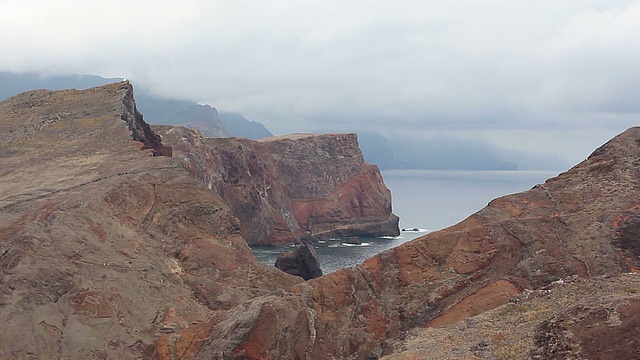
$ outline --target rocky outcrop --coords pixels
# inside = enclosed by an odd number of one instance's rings
[[[637,241],[631,234],[640,215],[640,128],[632,128],[607,143],[576,167],[525,192],[496,199],[485,208],[455,226],[430,234],[375,256],[356,268],[346,269],[294,286],[285,293],[252,300],[222,315],[198,330],[201,341],[194,346],[192,332],[183,332],[157,341],[158,346],[185,344],[185,357],[202,358],[340,358],[355,359],[374,358],[393,350],[389,341],[415,327],[442,326],[504,304],[524,289],[540,289],[555,281],[572,276],[588,278],[603,275],[611,276],[638,270],[638,258],[635,252]]]
[[[399,236],[398,219],[391,211],[391,194],[384,184],[377,166],[365,164],[358,146],[356,134],[327,134],[321,135],[299,134],[254,141],[242,138],[209,139],[204,137],[198,132],[179,127],[158,126],[153,129],[162,136],[163,142],[173,147],[175,157],[181,159],[185,167],[196,177],[205,182],[210,189],[219,194],[230,206],[243,225],[241,231],[244,238],[251,244],[280,244],[291,243],[302,237],[361,236]]]
[[[137,113],[130,84],[123,82],[83,91],[35,91],[22,94],[0,103],[0,319],[4,327],[0,339],[0,359],[105,358],[136,359],[153,354],[155,337],[206,323],[218,312],[236,307],[250,299],[283,290],[302,280],[257,262],[239,233],[239,222],[222,199],[185,171],[178,159],[162,156],[166,149]]]
[[[304,280],[308,280],[322,276],[322,271],[315,250],[311,244],[303,243],[294,250],[281,254],[277,259],[275,263],[275,267],[289,274],[303,278]]]

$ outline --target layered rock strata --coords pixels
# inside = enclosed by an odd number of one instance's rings
[[[416,327],[446,325],[504,304],[525,289],[539,289],[555,281],[571,276],[587,278],[604,275],[610,276],[637,270],[640,264],[636,231],[640,216],[640,128],[632,128],[607,143],[576,167],[525,192],[496,199],[483,209],[455,226],[430,234],[375,256],[356,268],[346,269],[291,287],[285,293],[254,299],[195,328],[158,340],[156,356],[161,359],[176,359],[159,350],[172,346],[184,349],[183,358],[206,359],[218,358],[281,359],[357,359],[374,358],[394,350],[389,341]]]
[[[365,163],[358,146],[356,134],[327,134],[321,135],[297,134],[254,141],[242,138],[206,138],[196,131],[179,127],[153,126],[154,131],[161,135],[164,143],[172,146],[175,155],[194,176],[204,181],[211,190],[220,194],[243,224],[241,234],[251,244],[281,244],[292,243],[298,239],[339,236],[399,236],[398,219],[391,211],[391,194],[384,184],[377,166]]]

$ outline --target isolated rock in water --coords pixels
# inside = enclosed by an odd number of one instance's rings
[[[281,254],[277,259],[275,263],[275,267],[289,274],[301,277],[305,280],[309,280],[323,275],[315,250],[311,244],[303,243],[294,250]]]

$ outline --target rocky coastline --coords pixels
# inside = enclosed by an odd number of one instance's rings
[[[640,202],[640,128],[632,128],[612,139],[575,167],[527,191],[494,199],[488,206],[452,227],[428,234],[366,260],[362,265],[307,280],[257,262],[247,244],[283,244],[307,237],[398,234],[397,218],[391,211],[391,198],[377,168],[364,162],[354,134],[299,134],[259,141],[236,138],[208,139],[197,131],[179,127],[148,127],[136,107],[131,84],[122,82],[82,91],[30,91],[0,102],[0,313],[4,329],[0,337],[0,358],[169,359],[355,359],[396,358],[634,358],[640,336],[639,240]],[[515,321],[527,326],[514,328]]]

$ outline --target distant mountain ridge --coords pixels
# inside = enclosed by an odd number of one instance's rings
[[[235,136],[245,137],[250,139],[257,140],[265,138],[272,137],[273,135],[264,125],[258,122],[246,119],[243,115],[231,112],[219,112],[217,116],[229,133],[236,134]]]
[[[529,153],[524,151],[501,149],[490,144],[477,140],[469,140],[450,137],[443,137],[427,139],[414,138],[405,136],[387,137],[374,131],[367,130],[349,129],[348,131],[358,133],[360,146],[367,162],[377,164],[381,170],[402,169],[465,170],[560,170],[568,167],[566,161],[555,155]]]

